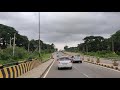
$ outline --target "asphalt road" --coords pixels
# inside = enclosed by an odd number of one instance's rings
[[[104,67],[92,64],[86,62],[80,63],[73,63],[73,68],[72,70],[66,69],[58,70],[57,67],[57,63],[56,59],[57,57],[55,56],[60,55],[61,56],[65,54],[61,53],[55,54],[57,53],[55,53],[54,57],[55,57],[55,61],[53,65],[51,67],[48,73],[45,78],[120,78],[120,71],[118,71]]]

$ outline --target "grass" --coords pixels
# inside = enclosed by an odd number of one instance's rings
[[[3,65],[15,62],[27,60],[28,58],[24,59],[20,59],[12,60],[0,60],[0,65]],[[42,62],[44,62],[48,60],[49,60],[49,59],[51,55],[51,53],[46,53],[48,54],[43,54],[41,55],[42,57]],[[38,58],[40,57],[36,56],[37,59],[41,60],[41,59]],[[9,65],[12,66],[14,64]]]
[[[51,57],[51,53],[46,53],[48,54],[42,54],[42,61],[46,61]]]
[[[0,64],[6,64],[15,62],[27,60],[28,58],[24,59],[20,59],[12,60],[13,59],[9,60],[0,60]]]
[[[24,59],[20,59],[12,60],[0,60],[0,65],[3,64],[1,65],[6,64],[15,62],[27,60],[28,58]],[[42,62],[44,62],[48,60],[51,56],[51,53],[47,53],[46,55],[45,53],[41,55],[42,59]],[[34,58],[36,58],[40,60],[39,55],[37,55],[33,54],[35,55]]]

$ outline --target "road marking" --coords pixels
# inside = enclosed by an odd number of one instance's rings
[[[120,73],[120,71],[113,69],[102,66],[98,65],[95,65],[103,68],[105,68],[111,70],[116,71]],[[94,65],[95,64],[87,63],[88,64]]]
[[[87,78],[91,78],[89,76],[81,72],[81,73],[87,77]]]
[[[88,75],[82,72],[79,73],[81,73],[88,78],[90,78]],[[73,66],[73,67],[79,71],[76,67]]]
[[[44,76],[43,77],[43,78],[47,78],[46,77],[49,72],[55,61],[55,58],[53,62],[51,65],[48,69]]]

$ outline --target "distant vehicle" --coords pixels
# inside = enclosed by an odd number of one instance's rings
[[[73,64],[75,62],[82,63],[82,58],[81,60],[80,55],[76,55],[71,57]]]
[[[72,63],[70,58],[68,57],[62,57],[58,59],[58,70],[60,70],[62,68],[67,68],[72,69]]]

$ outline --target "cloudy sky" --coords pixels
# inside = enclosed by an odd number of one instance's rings
[[[46,43],[50,43],[48,44],[54,43],[57,48],[62,49],[63,49],[65,45],[72,46],[76,46],[83,41],[82,39],[87,36],[92,35],[98,35],[102,36],[106,38],[110,37],[110,35],[114,33],[118,30],[120,29],[120,12],[40,12],[40,30],[41,40],[45,42]],[[28,40],[34,39],[38,39],[38,12],[0,12],[0,23],[3,24],[14,27],[20,34],[25,35],[30,39]]]

